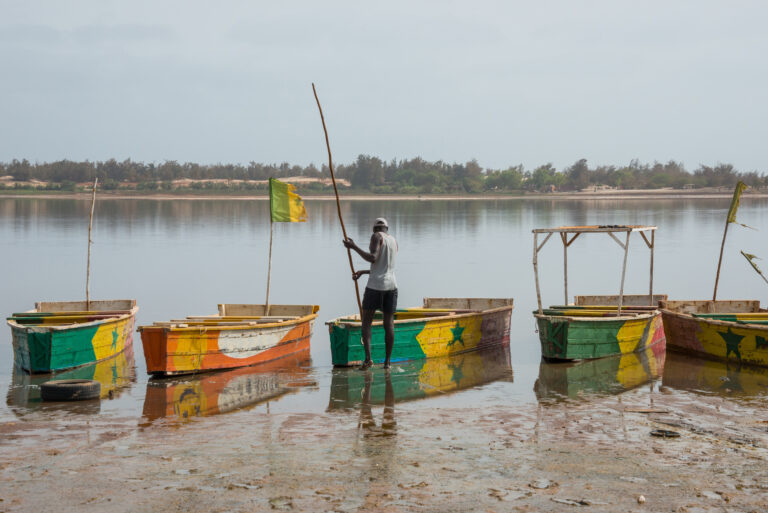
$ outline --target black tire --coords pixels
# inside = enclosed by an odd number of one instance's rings
[[[40,386],[41,392],[41,399],[44,401],[73,401],[97,399],[100,397],[101,383],[95,380],[79,379],[68,379],[66,380],[54,380],[42,383]]]

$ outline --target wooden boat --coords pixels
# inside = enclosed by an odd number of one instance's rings
[[[624,296],[625,305],[620,314],[610,302],[616,296],[575,296],[577,305],[555,306],[542,310],[542,313],[534,312],[544,359],[569,361],[599,358],[643,351],[652,346],[660,344],[664,347],[665,335],[660,311],[654,307],[641,305],[631,306],[626,303],[643,303],[648,300],[648,295],[634,296]],[[596,306],[583,305],[585,297],[599,302]],[[653,299],[660,299],[667,296],[655,295]]]
[[[542,357],[546,360],[559,360],[568,361],[599,358],[642,351],[665,340],[660,313],[656,305],[666,295],[653,295],[653,253],[655,245],[655,226],[606,225],[602,226],[570,226],[534,230],[534,253],[533,260],[538,306],[538,310],[533,312],[537,325],[542,351]],[[619,294],[615,296],[575,296],[575,305],[569,304],[567,254],[568,247],[583,233],[606,233],[617,242],[624,251],[624,260]],[[538,254],[554,232],[558,233],[563,243],[564,255],[564,278],[565,304],[543,309],[538,272]],[[631,233],[639,232],[651,252],[650,265],[650,289],[647,295],[624,295],[627,257]],[[545,239],[539,245],[538,234],[547,234]],[[625,241],[621,241],[616,233],[625,233]],[[645,232],[651,233],[649,238]]]
[[[266,305],[246,304],[220,304],[218,315],[195,316],[164,322],[156,322],[150,326],[140,326],[138,330],[141,335],[148,374],[167,375],[186,374],[254,365],[278,359],[302,350],[309,342],[319,306],[313,305],[269,305],[271,315],[265,316]]]
[[[98,381],[101,385],[100,399],[115,399],[132,383],[136,381],[134,352],[132,346],[128,346],[124,351],[113,357],[99,362],[56,373],[53,378],[48,374],[37,374],[31,375],[15,365],[7,397],[7,405],[21,418],[31,412],[44,407],[41,398],[40,388],[41,384],[52,379],[89,379]]]
[[[409,308],[395,312],[395,338],[391,362],[446,356],[493,346],[505,346],[509,344],[510,320],[514,306],[512,298],[424,298],[423,307]],[[346,366],[361,363],[364,358],[364,351],[361,342],[361,325],[359,314],[330,320],[326,323],[329,328],[331,344],[332,362],[335,366]],[[383,363],[385,356],[384,332],[380,313],[372,324],[371,343],[371,353],[374,363]]]
[[[741,363],[768,367],[768,310],[762,308],[758,300],[723,300],[677,301],[669,300],[660,303],[665,332],[668,340],[668,347],[673,350],[696,355]]]
[[[301,387],[314,385],[309,369],[311,364],[309,338],[301,342],[299,351],[286,357],[259,365],[197,375],[190,377],[150,380],[147,385],[143,411],[144,418],[150,422],[163,418],[187,420],[193,417],[216,415],[254,406],[276,399]]]
[[[379,367],[374,367],[370,373],[362,373],[346,368],[333,369],[330,398],[328,410],[333,410],[354,408],[367,398],[370,404],[384,404],[387,398],[387,386],[390,386],[391,400],[397,402],[416,400],[464,390],[500,380],[512,381],[513,375],[510,360],[509,346],[497,346],[475,351],[448,356],[403,362],[397,366],[397,372],[389,372]]]
[[[56,372],[112,358],[132,346],[135,314],[138,310],[135,300],[94,300],[66,302],[38,302],[34,310],[14,314],[6,320],[12,331],[15,365],[29,373],[45,373]]]
[[[588,400],[597,395],[614,395],[636,388],[662,376],[664,371],[666,354],[664,343],[658,343],[642,351],[586,361],[553,363],[545,362],[540,363],[539,375],[533,389],[539,401],[546,400],[582,399]]]

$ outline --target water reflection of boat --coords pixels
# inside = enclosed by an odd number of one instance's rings
[[[701,358],[669,352],[666,358],[666,365],[662,385],[670,388],[717,395],[764,397],[768,396],[768,368],[746,365],[741,365],[735,362]]]
[[[114,357],[100,362],[53,374],[37,374],[31,375],[19,367],[14,367],[11,386],[7,396],[7,404],[20,413],[25,411],[21,409],[33,410],[41,407],[41,401],[39,385],[52,379],[91,379],[101,382],[101,398],[115,398],[136,379],[134,354],[132,346],[128,346],[125,350]],[[96,411],[100,410],[97,406]]]
[[[665,348],[663,342],[654,345],[641,352],[632,353],[574,363],[573,362],[551,363],[543,361],[540,365],[539,376],[534,386],[534,390],[538,400],[564,399],[593,395],[606,395],[617,394],[639,386],[663,375],[665,360]]]
[[[457,355],[403,362],[395,364],[390,372],[390,393],[393,401],[399,402],[423,398],[439,394],[444,394],[485,384],[504,378],[511,381],[512,377],[509,348],[505,346],[485,349]],[[367,372],[361,372],[355,369],[338,368],[333,370],[329,405],[329,409],[340,409],[352,407],[364,401],[368,404],[384,404],[388,394],[387,389],[386,369],[374,368]],[[372,383],[365,384],[367,375],[372,377]]]
[[[200,416],[209,416],[228,412],[255,405],[282,396],[298,387],[313,385],[310,375],[311,358],[308,343],[305,349],[290,356],[259,365],[212,373],[154,380],[148,381],[143,411],[144,417],[151,422],[159,418],[172,417],[183,419]]]

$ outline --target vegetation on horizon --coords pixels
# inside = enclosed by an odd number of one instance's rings
[[[377,157],[360,155],[354,163],[337,165],[336,176],[349,182],[353,191],[383,194],[456,194],[492,192],[504,193],[574,191],[600,187],[635,189],[732,187],[739,179],[756,188],[768,185],[768,176],[754,171],[741,173],[730,164],[701,165],[692,172],[686,170],[682,164],[675,162],[643,164],[634,159],[628,166],[603,166],[589,167],[585,158],[561,170],[548,163],[527,171],[522,165],[501,169],[483,169],[475,159],[464,164],[427,161],[418,157],[412,159],[385,161]],[[0,163],[0,176],[11,176],[15,184],[9,185],[0,180],[0,189],[55,191],[75,191],[81,189],[78,185],[91,181],[98,176],[101,189],[153,192],[266,192],[268,177],[282,178],[301,177],[307,180],[296,184],[301,192],[329,192],[331,187],[327,180],[330,176],[327,165],[319,169],[311,164],[305,167],[285,163],[278,165],[252,162],[247,165],[223,164],[206,165],[168,161],[161,164],[135,162],[129,159],[122,162],[112,159],[101,162],[63,160],[49,163],[33,163],[15,160],[9,163]]]

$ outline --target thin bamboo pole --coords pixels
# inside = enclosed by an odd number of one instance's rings
[[[651,230],[650,265],[650,280],[649,293],[650,299],[649,304],[652,305],[653,303],[653,289],[654,267],[654,259],[655,237],[655,230]]]
[[[568,246],[567,239],[568,236],[567,233],[561,233],[561,239],[563,243],[564,259],[564,297],[565,295],[564,305],[568,305],[568,269],[567,250]]]
[[[271,272],[272,260],[272,253],[274,230],[274,223],[270,218],[270,240],[269,249],[268,272],[268,276],[266,290],[265,311],[265,315],[269,317],[270,308],[270,304],[269,300],[270,294]]]
[[[730,223],[726,220],[723,237],[721,245],[718,263],[715,282],[713,296],[713,307],[716,299],[718,285],[720,274],[725,242],[728,229]]]
[[[90,212],[88,234],[87,262],[86,283],[86,310],[90,310],[90,262],[92,238],[92,227],[95,208],[96,192],[98,181],[98,177],[96,177],[93,185],[92,202]]]
[[[626,269],[627,260],[629,243],[631,231],[627,231],[626,240],[624,246],[625,251],[624,254],[622,273],[621,281],[619,298],[618,303],[617,315],[621,315],[621,311],[623,303],[623,297]]]
[[[312,83],[313,92],[319,111],[324,131],[329,160],[329,167],[335,194],[338,218],[340,222],[345,242],[348,239],[340,207],[340,201],[333,166],[328,134],[322,109],[318,97],[314,83]],[[356,296],[359,311],[361,320],[362,320],[362,309],[358,281],[354,280]],[[354,275],[355,270],[351,254],[351,249],[347,248],[348,259],[351,271]]]
[[[538,258],[537,258],[539,249],[537,241],[538,239],[538,233],[534,233],[533,248],[533,264],[537,297],[538,310],[538,314],[543,314],[541,295],[539,279],[538,270]]]

